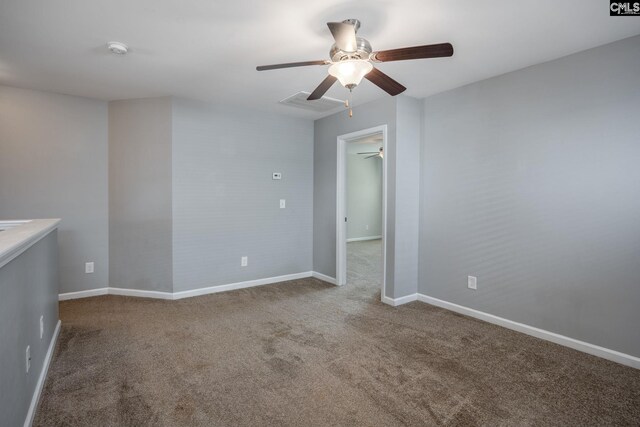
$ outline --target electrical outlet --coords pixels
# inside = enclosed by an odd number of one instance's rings
[[[468,288],[471,289],[476,290],[477,288],[477,277],[473,276],[468,276]]]
[[[94,262],[86,262],[85,265],[85,273],[89,274],[94,273]]]
[[[369,224],[365,225],[365,230],[369,230],[369,225],[367,225]]]
[[[44,324],[43,315],[41,315],[40,318],[40,323],[39,321],[40,327],[40,339],[43,339],[44,329]]]
[[[241,265],[242,267],[246,267],[248,264],[248,258],[247,256],[243,256],[242,258],[241,256]]]
[[[31,360],[30,350],[30,346],[28,346],[26,347],[25,356],[25,361],[26,373],[28,373],[30,368]]]
[[[275,180],[281,180],[282,176],[282,174],[278,172],[274,172],[272,175],[272,179]]]
[[[280,205],[279,205],[281,209],[287,208],[286,207],[286,200],[284,199],[280,199]]]

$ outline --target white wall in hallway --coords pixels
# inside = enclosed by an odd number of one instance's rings
[[[369,237],[378,237],[382,235],[382,161],[381,157],[365,158],[369,155],[360,155],[356,152],[365,152],[378,151],[382,144],[369,144],[349,143],[347,149],[347,195],[347,240],[358,239]]]

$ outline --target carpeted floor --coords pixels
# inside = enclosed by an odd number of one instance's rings
[[[379,285],[371,281],[377,267],[364,252],[374,251],[376,242],[349,245],[349,285],[338,288],[313,278],[175,301],[108,296],[61,302],[62,330],[35,421],[37,426],[246,426],[284,426],[505,425],[640,425],[640,371],[629,368],[467,317],[417,302],[394,308],[379,303]]]

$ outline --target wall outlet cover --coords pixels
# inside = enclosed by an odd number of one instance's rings
[[[279,172],[274,172],[272,175],[272,179],[275,180],[281,180],[282,176],[283,175]]]
[[[473,276],[468,276],[468,288],[471,289],[476,290],[477,288],[477,277]]]
[[[94,262],[86,262],[85,265],[85,273],[89,274],[94,273]]]
[[[286,208],[286,200],[284,199],[280,199],[280,203],[279,205],[281,209],[282,209]]]
[[[247,256],[243,256],[242,258],[241,256],[241,265],[242,267],[246,267],[248,264],[248,258]]]

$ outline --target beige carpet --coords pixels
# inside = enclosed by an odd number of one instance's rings
[[[640,425],[640,371],[629,368],[518,333],[417,302],[394,309],[379,302],[379,286],[366,273],[350,270],[349,285],[338,289],[313,278],[176,301],[108,296],[61,302],[62,330],[34,424],[40,426],[192,426],[279,426],[501,425]],[[369,256],[357,262],[357,254],[349,253],[350,265],[375,273]],[[363,243],[362,250],[371,250],[376,243]]]

